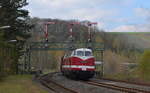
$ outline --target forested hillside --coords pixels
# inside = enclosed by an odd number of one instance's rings
[[[56,22],[56,24],[54,24],[48,25],[48,30],[49,36],[48,38],[50,42],[55,42],[53,41],[58,42],[67,41],[69,36],[69,24],[73,22],[80,22],[75,20],[64,21],[66,20],[52,19],[46,19],[34,18],[30,20],[30,23],[35,25],[35,26],[32,30],[32,39],[35,41],[43,41],[45,40],[44,35],[44,23],[49,22]],[[88,21],[85,21],[81,22],[81,24],[78,24],[73,26],[73,35],[76,41],[80,41],[85,42],[87,40],[88,32],[87,34],[88,29],[86,25],[85,27],[85,24],[88,23]],[[96,31],[98,32],[97,28],[95,28],[93,32]]]
[[[68,20],[70,21],[55,19],[47,19],[33,18],[29,20],[30,24],[34,24],[35,26],[32,30],[32,41],[43,41],[45,40],[44,35],[44,23],[47,22],[51,21],[52,22],[56,22],[56,24],[48,25],[48,29],[49,37],[48,37],[50,42],[58,42],[67,41],[69,36],[69,29],[68,24],[72,23],[73,22],[79,22],[82,24],[74,25],[73,30],[73,34],[76,41],[76,42],[80,41],[82,42],[86,42],[88,37],[87,33],[88,29],[86,25],[85,24],[89,22],[87,21],[82,21],[82,22],[74,20]],[[93,42],[94,41],[100,42],[104,42],[105,43],[105,47],[106,49],[110,49],[115,52],[123,51],[123,50],[127,51],[132,50],[143,50],[143,48],[149,48],[150,46],[150,37],[149,39],[150,33],[130,33],[126,32],[128,33],[107,32],[104,31],[106,30],[99,30],[96,28],[98,27],[92,29]]]
[[[150,46],[150,32],[108,32],[108,34],[116,35],[123,36],[122,38],[125,38],[127,42],[127,43],[136,45],[136,48],[149,48]]]

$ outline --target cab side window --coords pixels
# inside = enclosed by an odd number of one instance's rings
[[[72,51],[71,56],[75,56],[75,51]]]

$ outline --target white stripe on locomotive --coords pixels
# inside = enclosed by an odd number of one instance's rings
[[[90,69],[94,69],[96,67],[94,66],[86,66],[74,65],[64,65],[61,67],[66,68],[84,68],[88,69],[86,68]]]

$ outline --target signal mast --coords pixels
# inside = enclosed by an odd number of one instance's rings
[[[88,43],[91,43],[92,42],[92,38],[91,29],[92,25],[97,25],[97,23],[96,22],[90,23],[89,21],[88,26]]]
[[[69,24],[69,36],[70,34],[69,38],[71,41],[72,43],[74,41],[73,36],[73,26],[76,25],[81,24],[78,22],[73,22]]]
[[[70,45],[69,43],[71,49],[74,48],[73,41],[74,43],[73,32],[73,26],[75,25],[82,24],[78,22],[72,22],[74,23],[70,23],[69,26],[69,39],[70,43],[69,41]],[[95,22],[89,22],[88,24],[87,22],[88,30],[88,41],[87,39],[88,44],[88,48],[89,48],[93,47],[89,44],[92,43],[92,39],[91,28],[93,25],[97,25],[97,23]]]
[[[74,35],[73,31],[73,27],[74,25],[78,25],[82,23],[79,22],[73,22],[68,25],[69,29],[69,47],[70,49],[74,48],[74,43],[73,45],[74,40],[73,33]],[[88,47],[90,48],[93,47],[89,44],[92,43],[92,37],[91,28],[93,25],[97,25],[97,23],[95,22],[89,22],[88,24],[87,22],[88,30],[88,38],[87,42],[89,43]],[[48,25],[56,24],[56,22],[45,22],[44,25],[45,30],[44,28],[45,40],[46,44],[48,41],[48,34],[49,36],[48,31]],[[45,46],[47,47],[47,43]]]
[[[57,23],[53,22],[47,22],[43,25],[45,25],[45,31],[44,29],[45,37],[45,42],[48,42],[48,25],[55,24]]]
[[[76,25],[81,24],[78,22],[73,22],[68,25],[69,29],[69,46],[68,44],[69,48],[70,49],[74,49],[75,47],[73,41],[74,43],[73,32],[73,26]]]

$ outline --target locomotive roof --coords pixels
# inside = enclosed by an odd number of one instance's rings
[[[92,50],[87,48],[80,48],[75,50],[76,51],[88,51],[92,52]]]

